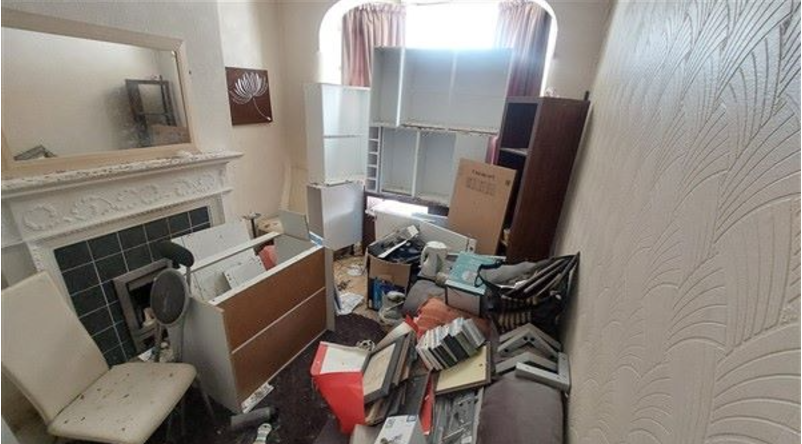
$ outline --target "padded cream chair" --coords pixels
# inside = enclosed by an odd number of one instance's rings
[[[47,424],[48,432],[59,437],[100,442],[132,444],[145,442],[176,406],[194,380],[196,373],[192,365],[179,363],[126,363],[109,368],[99,350],[47,273],[40,273],[2,291],[2,370],[32,403]]]

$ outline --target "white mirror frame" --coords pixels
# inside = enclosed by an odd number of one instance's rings
[[[177,156],[178,151],[197,152],[191,102],[190,77],[183,40],[85,23],[2,8],[2,27],[11,28],[136,46],[175,52],[180,86],[183,99],[183,103],[190,139],[189,143],[167,145],[139,149],[106,151],[94,153],[23,161],[15,161],[3,134],[2,141],[2,179],[50,173],[57,171],[73,170]]]

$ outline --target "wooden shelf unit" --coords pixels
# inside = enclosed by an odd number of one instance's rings
[[[497,165],[518,170],[504,226],[511,228],[506,251],[507,259],[512,263],[543,259],[550,255],[574,161],[581,139],[590,103],[586,101],[558,98],[528,98],[512,97],[507,99],[499,139],[499,148],[495,161]]]

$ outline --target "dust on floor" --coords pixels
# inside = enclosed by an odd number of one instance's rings
[[[346,255],[335,259],[334,265],[334,276],[338,291],[342,294],[348,292],[360,295],[363,299],[362,303],[354,309],[353,313],[367,318],[376,322],[380,322],[377,311],[367,308],[366,302],[367,286],[367,273],[365,269],[365,257],[360,255]]]

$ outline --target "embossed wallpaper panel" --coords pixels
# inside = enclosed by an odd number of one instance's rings
[[[569,407],[570,443],[798,443],[800,418],[800,13],[797,1],[621,2],[617,4],[592,96],[594,107],[565,210],[558,252],[582,251],[579,287],[569,315],[566,345],[570,353],[573,383]]]

